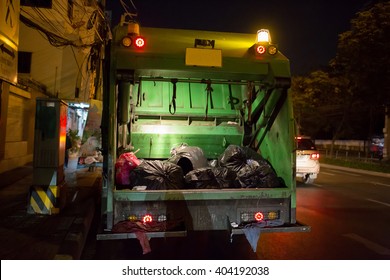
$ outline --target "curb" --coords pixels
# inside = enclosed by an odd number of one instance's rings
[[[88,235],[95,212],[95,199],[90,197],[85,203],[85,207],[83,215],[76,217],[75,218],[59,249],[58,253],[54,257],[55,260],[79,260],[81,256],[86,240]]]
[[[96,213],[97,202],[99,199],[99,187],[101,183],[101,178],[97,177],[92,185],[86,188],[81,187],[79,188],[80,194],[74,204],[68,207],[69,212],[65,215],[70,217],[74,216],[73,222],[69,227],[64,239],[57,253],[54,258],[56,260],[79,260],[83,252],[86,241],[91,228],[92,223]],[[81,209],[77,213],[75,216],[75,209]]]

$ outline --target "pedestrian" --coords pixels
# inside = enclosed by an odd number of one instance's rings
[[[69,156],[69,151],[71,147],[72,149],[72,142],[70,137],[68,133],[66,136],[66,140],[65,155],[65,168],[69,167],[68,166]]]

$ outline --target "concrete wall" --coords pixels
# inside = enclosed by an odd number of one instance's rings
[[[363,151],[361,152],[367,151],[370,145],[370,141],[358,140],[335,140],[334,147],[334,149],[357,151]],[[332,144],[332,140],[314,140],[315,144],[317,148],[324,149],[330,149]]]
[[[1,84],[1,103],[0,142],[0,173],[22,166],[33,161],[34,137],[35,115],[36,97],[45,96],[36,90],[31,89],[27,90],[19,88],[3,81]]]
[[[50,44],[46,37],[35,29],[27,26],[20,21],[19,40],[19,51],[32,52],[32,57],[30,78],[46,86],[48,93],[53,96],[67,101],[84,102],[88,101],[93,90],[93,82],[90,78],[91,73],[87,72],[87,66],[90,47],[79,48],[68,45],[66,46],[56,47]],[[85,26],[78,28],[72,27],[67,17],[67,10],[63,8],[68,6],[68,0],[55,0],[53,3],[53,9],[34,9],[27,7],[23,7],[23,9],[34,15],[38,12],[44,15],[50,21],[50,25],[46,23],[43,27],[52,32],[76,43],[83,44],[90,44],[94,42],[95,29],[86,30]],[[95,8],[84,5],[85,1],[74,1],[73,17],[74,22],[85,22],[91,15]],[[79,90],[79,96],[75,97],[75,92],[76,86]],[[51,30],[50,26],[56,26],[57,30]],[[33,18],[39,18],[38,15]]]

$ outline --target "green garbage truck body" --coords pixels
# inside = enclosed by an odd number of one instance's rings
[[[289,231],[307,231],[308,227],[296,222],[296,201],[294,123],[291,100],[289,95],[290,79],[289,60],[267,39],[263,39],[262,32],[269,36],[268,30],[259,30],[257,34],[250,34],[142,27],[136,33],[132,22],[114,27],[110,49],[108,73],[103,102],[104,106],[102,127],[104,156],[102,202],[102,216],[104,220],[104,232],[99,235],[100,239],[135,238],[134,233],[114,231],[117,224],[126,221],[140,222],[145,225],[151,222],[164,223],[164,227],[148,232],[149,237],[165,237],[186,235],[187,231],[208,230],[229,230],[233,234],[240,234],[242,226],[253,223],[263,225],[264,231],[274,232]],[[238,183],[236,178],[226,184],[215,187],[196,187],[185,183],[190,170],[196,171],[196,158],[187,170],[182,170],[182,183],[174,187],[150,188],[153,183],[170,180],[168,175],[157,176],[147,183],[134,184],[136,169],[147,163],[184,167],[171,161],[175,148],[195,147],[207,161],[208,167],[199,170],[208,170],[222,166],[224,153],[231,148],[251,154],[244,162],[245,166],[259,158],[271,166],[279,184],[272,186],[249,175],[245,178],[251,182],[250,186]],[[118,170],[116,166],[121,155],[126,153],[136,157],[137,167],[130,172],[130,182],[128,186],[118,183]]]

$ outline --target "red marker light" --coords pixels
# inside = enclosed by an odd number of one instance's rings
[[[151,215],[148,214],[144,216],[143,219],[143,223],[148,223],[152,222],[153,219]]]
[[[135,38],[134,43],[137,48],[143,48],[145,46],[145,42],[146,43],[144,38],[139,36]]]
[[[264,54],[266,50],[266,48],[264,46],[260,45],[258,47],[257,45],[256,52],[259,54]]]
[[[256,221],[262,221],[264,218],[264,214],[261,212],[256,212],[254,216]]]

